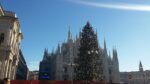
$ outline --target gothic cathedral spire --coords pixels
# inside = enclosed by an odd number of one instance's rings
[[[70,26],[69,25],[68,36],[68,40],[72,39],[72,35],[70,30]]]
[[[118,59],[117,50],[115,49],[113,49],[113,60],[118,63]]]
[[[120,78],[119,69],[119,63],[117,53],[117,51],[115,47],[113,50],[113,61],[112,59],[113,64],[113,68],[112,75],[114,75],[113,80],[112,82],[116,83],[120,82]]]
[[[104,39],[104,51],[107,55],[107,51],[106,42],[105,37]]]
[[[48,49],[45,48],[44,53],[43,60],[47,60],[48,56]]]
[[[142,72],[143,72],[143,67],[141,62],[140,60],[139,67],[139,71]]]
[[[61,49],[60,48],[60,44],[58,42],[57,53],[60,53]]]

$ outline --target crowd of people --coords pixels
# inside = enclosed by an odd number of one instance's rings
[[[0,78],[0,84],[10,84],[10,79],[8,78],[4,78],[2,81]]]

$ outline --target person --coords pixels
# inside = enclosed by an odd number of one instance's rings
[[[3,84],[10,84],[10,79],[8,78],[4,78],[3,80]]]

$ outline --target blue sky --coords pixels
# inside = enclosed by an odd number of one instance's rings
[[[150,49],[150,11],[150,0],[114,0],[99,0],[75,0],[77,1],[69,0],[14,0],[0,0],[2,4],[4,9],[16,12],[19,18],[22,32],[24,36],[24,38],[21,44],[21,48],[22,50],[30,70],[34,70],[38,68],[39,61],[41,61],[43,56],[44,48],[48,48],[50,53],[53,48],[56,48],[58,43],[64,42],[67,38],[68,27],[70,26],[72,32],[74,37],[77,35],[80,30],[89,20],[96,31],[97,28],[98,33],[99,41],[101,48],[103,45],[104,37],[106,40],[108,49],[112,54],[112,47],[116,47],[118,51],[118,55],[119,61],[120,71],[137,71],[138,69],[139,62],[141,59],[145,71],[146,70],[150,70],[150,61],[149,63],[150,55],[149,51]]]

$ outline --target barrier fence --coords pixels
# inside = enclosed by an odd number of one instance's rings
[[[13,80],[12,79],[11,84],[120,84],[118,83],[111,83],[97,82],[89,82],[75,81],[53,81],[39,80]]]

